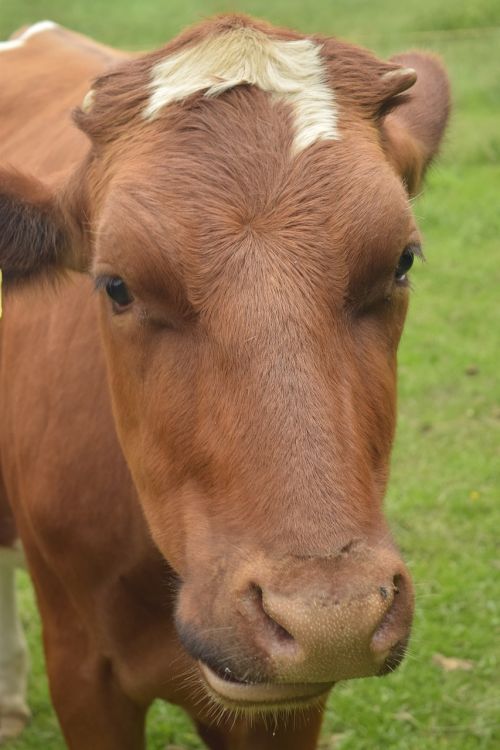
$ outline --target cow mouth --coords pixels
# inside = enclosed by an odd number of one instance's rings
[[[263,710],[272,710],[297,707],[315,703],[331,689],[332,685],[323,683],[301,684],[288,684],[249,682],[240,681],[228,674],[220,675],[203,662],[199,661],[198,665],[206,687],[213,698],[229,708],[257,708]]]

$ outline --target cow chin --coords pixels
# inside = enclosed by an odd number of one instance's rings
[[[226,672],[219,674],[203,662],[199,661],[198,666],[205,689],[211,698],[223,707],[229,710],[270,712],[291,711],[323,702],[332,685],[323,683],[315,684],[285,684],[265,682],[239,681]]]
[[[277,681],[265,661],[243,653],[236,648],[229,649],[233,655],[236,651],[239,655],[232,659],[228,659],[224,649],[201,641],[195,629],[177,620],[178,634],[186,650],[195,661],[198,674],[205,692],[212,701],[228,711],[268,712],[272,713],[287,712],[321,703],[334,683],[310,683]]]

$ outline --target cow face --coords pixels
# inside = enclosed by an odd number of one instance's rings
[[[410,577],[395,548],[381,512],[395,422],[396,353],[408,302],[408,271],[422,248],[408,200],[438,145],[447,112],[446,78],[434,59],[416,55],[386,65],[359,50],[331,41],[314,41],[239,23],[210,24],[160,53],[133,61],[99,82],[77,121],[93,141],[89,157],[57,198],[39,184],[18,175],[3,176],[4,235],[0,258],[8,279],[52,266],[90,270],[100,294],[101,323],[118,434],[155,542],[180,577],[176,624],[186,648],[197,660],[211,694],[230,707],[295,705],[322,695],[338,679],[388,672],[401,660],[411,625],[413,602]],[[396,98],[415,81],[415,67],[421,76],[411,98]]]

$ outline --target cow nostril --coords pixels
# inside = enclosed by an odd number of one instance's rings
[[[372,637],[371,644],[372,651],[378,656],[383,656],[389,664],[389,669],[394,668],[401,660],[405,650],[409,635],[413,611],[413,598],[411,587],[402,574],[396,574],[392,580],[392,586],[380,586],[379,590],[381,598],[388,601],[388,607],[381,621],[377,627]]]
[[[287,644],[294,643],[294,638],[289,632],[266,611],[263,592],[261,587],[257,584],[251,583],[249,589],[253,612],[254,619],[258,619],[262,628],[264,628],[268,635],[271,635],[274,642],[281,644]]]

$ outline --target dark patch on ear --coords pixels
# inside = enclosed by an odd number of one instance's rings
[[[0,265],[6,282],[29,278],[54,269],[62,265],[62,259],[68,243],[62,215],[51,192],[39,181],[16,172],[0,172]]]

